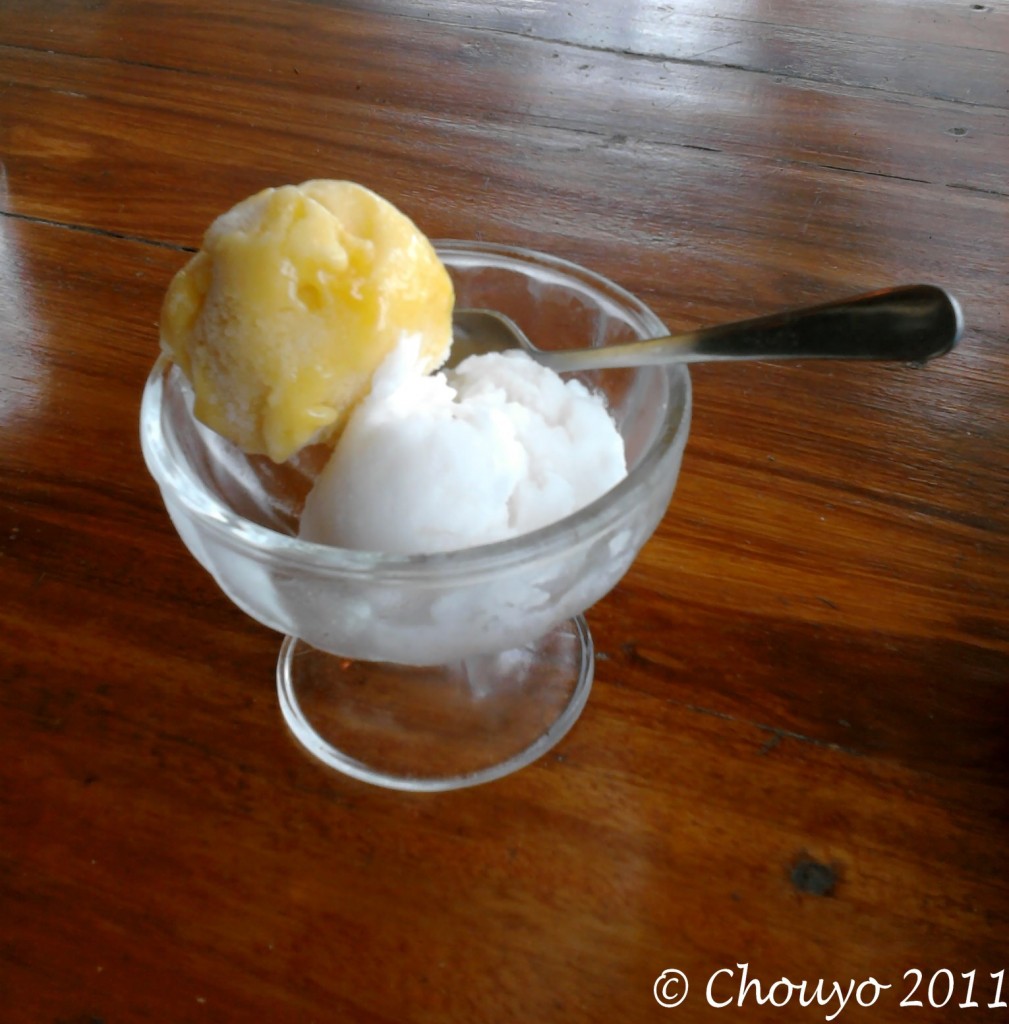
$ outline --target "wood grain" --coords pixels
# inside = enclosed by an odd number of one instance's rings
[[[706,1006],[706,977],[745,961],[763,981],[876,978],[893,985],[871,1012],[849,1006],[839,1019],[997,1020],[990,972],[1009,968],[1009,888],[1004,880],[1009,654],[1009,369],[1006,358],[1009,246],[1009,12],[1004,4],[862,2],[666,4],[370,2],[8,0],[0,9],[0,730],[0,993],[5,1021],[509,1022],[821,1019],[791,1008]],[[279,640],[229,604],[176,538],[136,442],[140,392],[156,353],[160,296],[212,217],[256,188],[316,176],[356,178],[395,200],[433,237],[480,237],[528,245],[585,263],[642,296],[671,327],[709,323],[907,280],[935,280],[961,298],[969,328],[957,352],[924,368],[822,364],[697,367],[692,433],[677,494],[660,528],[620,586],[590,612],[598,678],[583,718],[554,754],[497,784],[423,799],[371,788],[321,769],[285,733],[271,678]],[[917,1019],[899,1005],[907,969],[976,971],[978,1010],[936,1009]],[[688,1003],[662,1011],[651,984],[669,966],[691,977]]]

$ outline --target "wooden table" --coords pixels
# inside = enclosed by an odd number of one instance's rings
[[[903,0],[648,2],[169,0],[6,0],[0,7],[0,571],[0,1016],[7,1022],[402,1022],[821,1021],[841,1004],[799,1006],[820,978],[849,994],[840,1021],[1006,1020],[1009,991],[1006,774],[1009,697],[1009,4]],[[354,178],[390,198],[432,237],[480,238],[531,246],[590,266],[643,297],[672,328],[687,328],[920,279],[946,285],[962,302],[968,327],[958,351],[925,367],[820,363],[696,367],[694,423],[678,491],[659,530],[622,583],[588,614],[598,649],[595,690],[579,723],[554,753],[505,781],[422,797],[373,788],[324,769],[291,740],[277,708],[272,676],[279,638],[233,608],[178,541],[140,456],[136,420],[164,289],[215,215],[259,188],[314,177]],[[668,1009],[679,989],[672,968],[690,979],[686,1002]]]

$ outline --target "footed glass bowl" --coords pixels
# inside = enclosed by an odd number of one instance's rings
[[[511,540],[442,554],[406,556],[348,550],[305,542],[296,537],[298,516],[324,453],[310,450],[279,468],[264,458],[247,456],[193,419],[191,389],[179,370],[162,356],[147,380],[141,411],[141,439],[147,466],[159,485],[169,514],[185,545],[234,603],[259,622],[286,635],[276,671],[281,709],[296,739],[332,768],[372,783],[405,790],[445,790],[490,781],[528,764],[555,745],[580,715],[592,684],[594,655],[583,612],[616,585],[662,517],[675,487],[689,428],[692,389],[685,366],[598,371],[580,376],[590,388],[603,393],[625,442],[629,471],[624,481],[590,505],[557,523]],[[492,308],[511,316],[540,347],[600,346],[668,333],[652,311],[620,287],[579,266],[535,252],[479,242],[441,242],[435,246],[454,280],[457,306]]]

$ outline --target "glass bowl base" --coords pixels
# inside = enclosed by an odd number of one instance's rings
[[[283,715],[294,736],[311,754],[338,771],[379,786],[408,791],[440,791],[472,786],[500,778],[529,764],[555,746],[579,717],[592,686],[594,659],[592,639],[583,616],[578,615],[526,646],[449,664],[423,667],[350,660],[317,649],[294,637],[284,639],[277,667],[278,694]]]

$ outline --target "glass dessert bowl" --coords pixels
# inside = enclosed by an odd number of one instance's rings
[[[234,603],[257,621],[286,635],[277,666],[280,707],[295,737],[309,752],[339,771],[371,783],[404,790],[445,790],[490,781],[523,767],[553,747],[577,720],[592,686],[594,659],[591,637],[582,613],[616,585],[661,520],[675,487],[689,430],[691,385],[685,366],[608,370],[579,375],[590,388],[603,394],[626,447],[628,474],[622,482],[587,507],[544,528],[501,542],[431,555],[394,555],[313,544],[296,537],[299,512],[320,462],[311,449],[282,467],[245,454],[193,418],[191,388],[177,367],[162,356],[149,375],[141,408],[141,438],[145,459],[183,542]],[[544,348],[613,344],[663,335],[666,328],[646,306],[616,284],[574,264],[531,251],[481,242],[439,242],[435,248],[453,279],[457,308],[491,308],[506,314]]]

